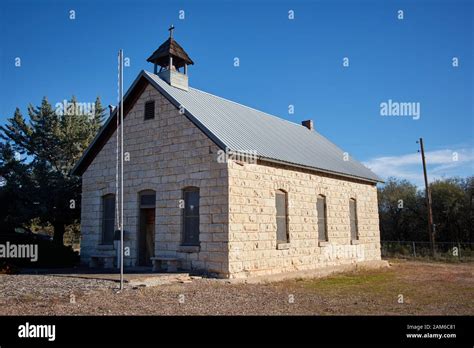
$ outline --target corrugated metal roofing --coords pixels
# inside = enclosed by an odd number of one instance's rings
[[[382,181],[379,177],[366,167],[350,157],[348,161],[344,160],[344,152],[334,144],[317,132],[309,130],[305,127],[240,104],[190,87],[188,92],[171,86],[154,74],[144,71],[143,73],[153,85],[175,101],[175,105],[181,105],[186,111],[188,116],[219,144],[234,151],[256,151],[259,158],[305,167],[327,172],[373,181]]]

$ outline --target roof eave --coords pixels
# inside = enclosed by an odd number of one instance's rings
[[[338,176],[355,180],[364,181],[372,184],[385,183],[381,179],[377,177],[377,179],[357,176],[345,173],[338,172],[309,166],[302,165],[294,163],[261,156],[259,159],[265,161],[277,164],[303,169],[319,172],[336,176]]]

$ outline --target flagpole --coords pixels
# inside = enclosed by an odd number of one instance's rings
[[[124,237],[123,224],[124,221],[123,214],[123,159],[124,155],[123,150],[123,50],[121,49],[119,54],[120,56],[120,87],[119,91],[120,95],[120,140],[121,142],[120,147],[121,151],[120,164],[120,168],[121,172],[120,177],[120,290],[123,290],[123,285],[124,277],[123,273],[124,267]]]

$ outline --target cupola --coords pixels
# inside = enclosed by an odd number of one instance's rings
[[[153,53],[146,61],[150,62],[154,64],[154,73],[173,87],[179,88],[188,91],[188,65],[193,65],[194,63],[181,46],[174,40],[173,35],[174,27],[172,24],[169,29],[169,38],[156,50]]]

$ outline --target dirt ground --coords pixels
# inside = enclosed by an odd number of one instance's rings
[[[0,315],[229,315],[430,315],[474,315],[474,263],[457,264],[432,263],[392,260],[390,268],[341,274],[319,279],[298,279],[266,284],[231,284],[222,280],[198,279],[188,282],[150,287],[128,287],[120,293],[116,293],[117,283],[103,280],[68,278],[43,275],[0,275]]]

